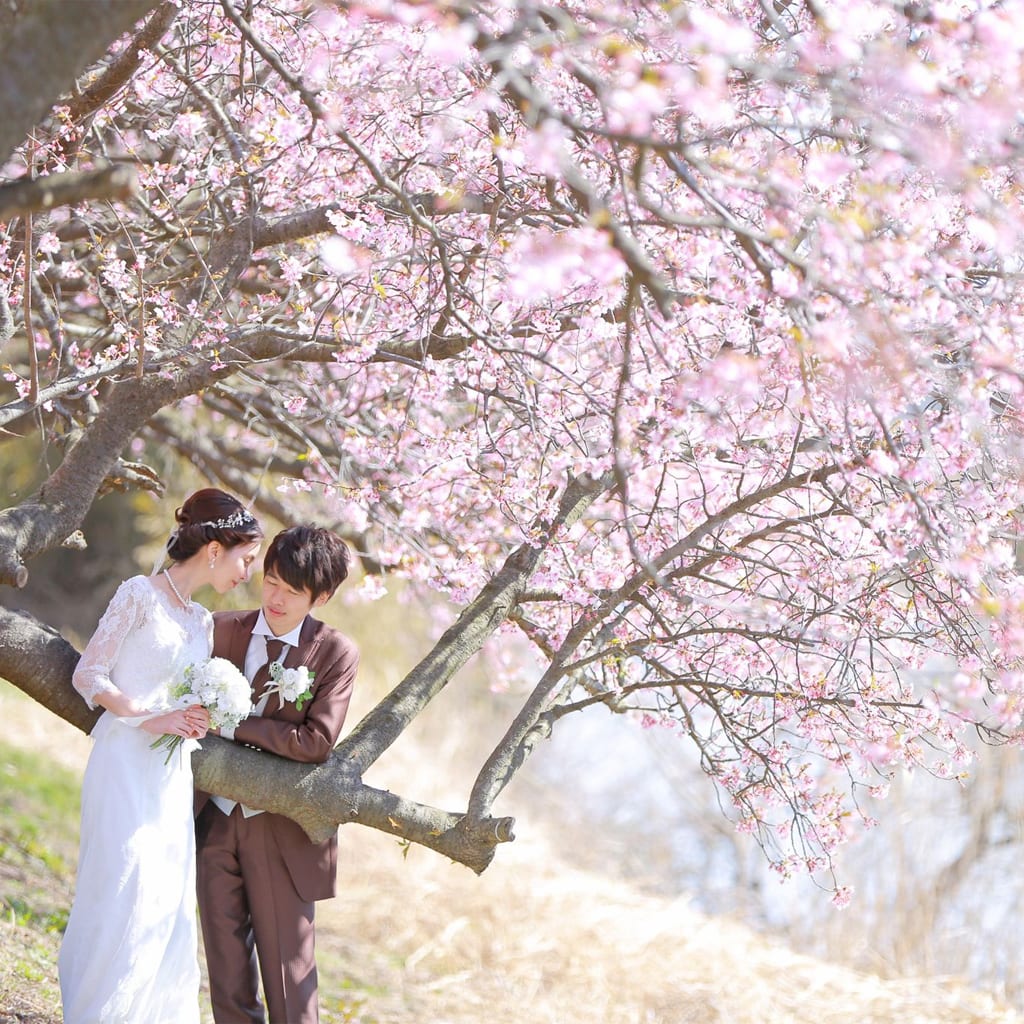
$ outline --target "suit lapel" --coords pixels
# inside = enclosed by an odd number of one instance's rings
[[[288,668],[295,668],[304,665],[308,666],[320,643],[320,632],[317,628],[318,621],[307,615],[301,627],[298,645],[290,647],[283,664]]]
[[[253,629],[257,620],[258,612],[252,612],[240,617],[236,620],[233,632],[229,640],[230,660],[244,672],[246,656]]]

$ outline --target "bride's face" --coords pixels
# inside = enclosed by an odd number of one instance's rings
[[[240,544],[228,549],[221,547],[215,557],[211,582],[217,592],[223,594],[249,579],[261,546],[259,541]]]

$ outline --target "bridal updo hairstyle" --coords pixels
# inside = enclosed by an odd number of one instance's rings
[[[227,548],[261,539],[263,532],[256,518],[234,497],[216,488],[205,488],[193,493],[175,513],[176,525],[167,546],[168,557],[176,562],[186,561],[207,544],[216,541]]]
[[[271,542],[264,559],[264,575],[271,572],[297,591],[309,591],[314,601],[322,595],[331,596],[348,575],[351,561],[350,550],[341,538],[331,530],[310,525],[299,525],[281,531]]]

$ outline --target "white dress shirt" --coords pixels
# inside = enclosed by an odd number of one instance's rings
[[[301,630],[304,620],[299,622],[292,630],[280,636],[276,636],[268,625],[261,608],[247,648],[243,669],[245,676],[251,683],[259,669],[267,663],[267,639],[279,639],[284,645],[275,663],[282,664],[291,648],[299,643]],[[226,814],[230,814],[235,806],[236,802],[220,796],[210,796],[217,807]],[[261,717],[272,693],[265,691],[249,715]],[[243,813],[247,818],[264,812],[250,808],[241,804]],[[234,740],[234,728],[226,727],[221,729],[220,736]]]

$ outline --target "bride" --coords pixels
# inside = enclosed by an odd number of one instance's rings
[[[234,497],[210,487],[193,493],[176,513],[177,525],[166,547],[172,564],[158,575],[132,577],[119,586],[74,672],[73,684],[91,708],[105,708],[92,733],[94,742],[83,780],[80,850],[75,897],[58,960],[65,1024],[199,1024],[192,775],[189,753],[209,727],[209,713],[199,704],[183,710],[169,710],[168,686],[181,680],[185,667],[211,657],[212,617],[206,609],[190,600],[192,592],[209,583],[220,594],[248,579],[262,536],[259,523]],[[182,747],[165,762],[166,751],[150,749],[155,738],[165,734],[185,738]]]

